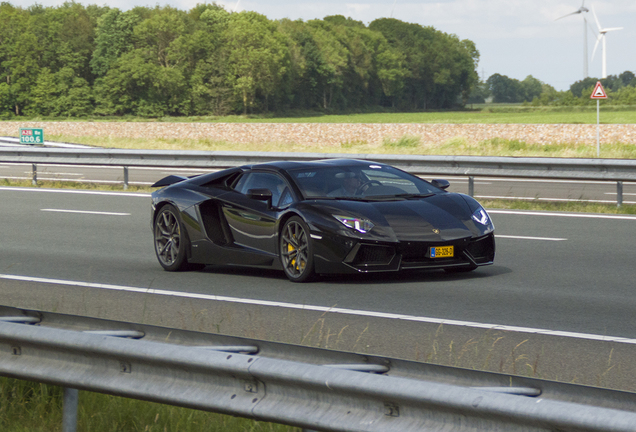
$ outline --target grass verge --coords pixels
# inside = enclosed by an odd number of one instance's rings
[[[80,391],[77,431],[101,432],[125,431],[136,432],[225,432],[229,431],[254,432],[286,432],[299,431],[298,428],[271,423],[259,422],[253,420],[125,398],[84,391]],[[62,430],[63,391],[60,387],[9,378],[0,377],[0,429],[4,432],[55,432]]]

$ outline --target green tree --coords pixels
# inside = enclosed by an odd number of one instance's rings
[[[228,63],[228,80],[232,85],[238,98],[238,103],[243,109],[244,114],[256,107],[256,97],[259,93],[264,99],[264,109],[268,110],[268,97],[273,94],[277,86],[284,75],[289,62],[289,54],[286,49],[285,34],[277,32],[277,27],[264,16],[253,12],[243,12],[230,15],[227,29],[225,33],[225,41],[229,52]]]
[[[189,109],[192,113],[200,115],[226,115],[232,110],[232,89],[227,81],[227,65],[228,53],[224,43],[224,35],[227,29],[230,14],[221,7],[214,5],[206,5],[206,9],[202,10],[202,4],[197,10],[193,33],[185,35],[175,42],[174,56],[182,56],[175,61],[185,68],[184,76],[189,79],[191,96],[191,104]]]
[[[322,107],[327,110],[330,106],[334,93],[340,92],[344,84],[344,76],[347,66],[348,51],[346,47],[338,40],[328,24],[323,21],[317,20],[312,20],[307,23],[312,37],[312,42],[318,50],[313,52],[311,67],[314,73],[315,85],[316,89],[320,92],[322,101]]]
[[[488,84],[485,82],[480,80],[473,88],[466,102],[467,103],[485,103],[487,99],[491,96],[490,90]]]
[[[395,19],[383,19],[374,20],[368,28],[382,33],[390,45],[403,54],[408,72],[403,76],[405,78],[400,106],[408,109],[431,108],[448,108],[460,101],[467,100],[473,87],[478,83],[478,76],[476,72],[479,55],[474,43],[436,30],[432,27],[425,27],[415,24],[405,23]]]
[[[523,96],[523,101],[532,101],[535,97],[539,97],[543,91],[543,87],[544,83],[530,75],[528,75],[521,83],[522,92]]]
[[[0,82],[4,83],[0,93],[0,106],[10,108],[14,115],[19,116],[27,109],[31,99],[31,88],[37,79],[40,67],[38,60],[42,57],[42,47],[33,31],[33,20],[28,12],[20,8],[16,8],[7,3],[0,3]]]
[[[95,40],[95,46],[90,63],[91,71],[98,77],[104,76],[108,71],[113,63],[121,56],[134,48],[133,39],[133,33],[134,27],[142,20],[137,14],[131,11],[127,12],[122,12],[118,9],[112,9],[105,13],[98,21]]]
[[[619,75],[619,78],[625,87],[626,86],[636,87],[636,76],[633,72],[629,71],[625,71]]]
[[[599,79],[592,77],[588,77],[584,79],[577,81],[570,86],[570,91],[574,97],[581,97],[583,89],[589,88],[590,86],[594,86]]]
[[[523,87],[519,81],[500,74],[493,74],[488,78],[487,82],[490,91],[493,96],[493,102],[500,103],[516,103],[524,101],[524,91]]]
[[[130,114],[151,117],[158,117],[168,115],[178,115],[186,88],[185,80],[178,69],[161,67],[144,56],[144,50],[133,50],[118,59],[104,77],[96,82],[95,92],[98,105],[96,113],[106,115],[119,115]]]

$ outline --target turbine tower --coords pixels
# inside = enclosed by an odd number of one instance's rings
[[[594,16],[599,32],[593,51],[592,58],[593,59],[597,48],[600,41],[602,40],[602,78],[607,78],[606,52],[606,39],[605,37],[607,32],[611,31],[620,30],[624,27],[610,28],[602,28],[595,13],[593,6],[592,8],[593,16]]]
[[[584,0],[582,0],[582,4],[580,8],[575,11],[558,18],[555,21],[572,15],[579,14],[583,17],[583,26],[584,30],[583,35],[584,35],[583,40],[584,41],[583,46],[583,56],[584,60],[583,65],[583,72],[584,78],[588,78],[588,60],[587,45],[588,47],[587,40],[587,28],[588,24],[586,18],[584,14],[590,11],[584,5]]]

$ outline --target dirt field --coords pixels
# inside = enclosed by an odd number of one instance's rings
[[[44,128],[45,138],[63,135],[69,137],[94,136],[120,138],[208,139],[233,143],[292,143],[309,146],[330,147],[348,143],[372,144],[381,143],[384,138],[394,140],[404,136],[419,136],[421,144],[441,144],[454,139],[463,139],[470,143],[474,143],[493,138],[499,138],[524,141],[530,144],[569,143],[596,144],[596,125],[574,124],[346,124],[294,123],[194,123],[122,122],[24,122],[6,121],[0,123],[0,136],[17,136],[21,127]],[[636,124],[609,124],[600,126],[600,139],[602,143],[615,143],[636,144]]]

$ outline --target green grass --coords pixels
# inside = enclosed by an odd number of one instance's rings
[[[236,417],[119,397],[84,391],[80,391],[77,431],[82,432],[173,432],[228,432],[292,432],[300,429],[282,425],[262,422]],[[5,432],[61,432],[62,424],[63,391],[60,387],[8,378],[0,377],[0,431]]]
[[[333,114],[307,111],[278,114],[241,115],[217,116],[147,118],[129,117],[57,118],[22,118],[18,121],[104,121],[127,122],[186,122],[269,123],[498,123],[557,124],[561,123],[580,124],[596,124],[596,106],[592,101],[588,107],[534,107],[512,104],[475,104],[472,110],[469,104],[465,110],[454,110],[411,112],[376,112]],[[636,106],[621,107],[611,106],[601,106],[601,123],[616,124],[627,124],[636,123]]]
[[[90,183],[72,182],[50,181],[38,181],[37,186],[32,185],[31,180],[22,180],[0,179],[0,186],[19,187],[34,187],[46,189],[77,189],[90,190],[113,191],[124,191],[123,184],[98,184]],[[129,186],[126,192],[139,193],[149,193],[156,189],[148,187]]]

